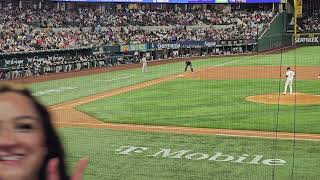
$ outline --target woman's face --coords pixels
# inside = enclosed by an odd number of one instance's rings
[[[28,98],[16,93],[10,92],[0,94],[0,180],[36,180],[37,178],[38,172],[41,166],[47,151],[45,147],[44,138],[44,134],[40,118],[32,104]]]

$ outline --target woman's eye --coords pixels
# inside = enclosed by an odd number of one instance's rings
[[[28,131],[34,129],[33,125],[31,124],[18,124],[20,125],[16,125],[16,129],[20,131]]]

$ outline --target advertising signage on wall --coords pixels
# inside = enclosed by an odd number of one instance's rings
[[[280,0],[52,0],[50,1],[69,2],[109,2],[118,3],[116,2],[123,3],[178,3],[185,4],[189,3],[198,4],[205,4],[224,3],[279,3],[282,1]]]
[[[313,45],[320,46],[320,34],[300,34],[302,35],[297,35],[297,37],[295,39],[295,43],[298,45]]]
[[[189,48],[200,48],[211,47],[234,46],[243,46],[256,44],[256,40],[228,40],[204,41],[196,41],[188,40],[190,41],[186,41],[166,42],[162,42],[150,43],[149,45],[149,49],[170,49]]]
[[[120,50],[121,52],[125,52],[140,51],[146,51],[147,49],[147,44],[131,44],[127,45],[122,45],[120,46]]]

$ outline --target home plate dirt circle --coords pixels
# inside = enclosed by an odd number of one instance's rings
[[[291,105],[297,104],[300,105],[320,105],[320,95],[316,95],[303,93],[298,93],[298,92],[291,95],[291,94],[282,95],[284,94],[267,94],[251,96],[246,97],[246,100],[251,102],[267,104],[272,104]]]

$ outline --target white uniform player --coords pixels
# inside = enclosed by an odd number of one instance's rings
[[[289,66],[287,69],[286,75],[286,79],[285,83],[284,92],[283,94],[286,94],[287,92],[287,88],[289,85],[290,90],[290,94],[292,94],[292,86],[295,75],[294,71],[291,70]]]
[[[147,62],[146,57],[142,57],[141,61],[142,65],[142,72],[148,72],[147,67]]]

